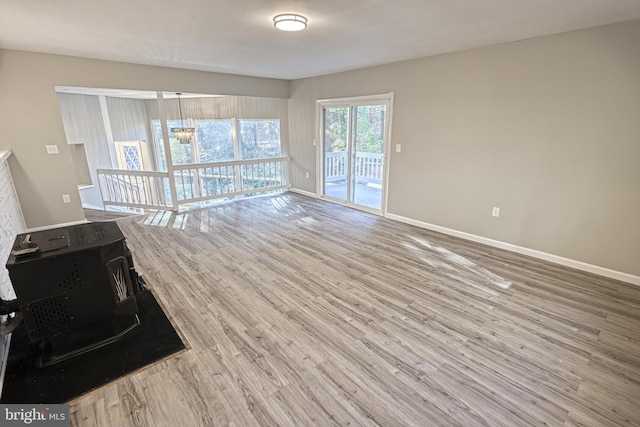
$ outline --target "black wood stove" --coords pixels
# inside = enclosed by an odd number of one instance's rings
[[[47,366],[103,346],[121,338],[140,324],[135,296],[143,283],[134,269],[132,258],[123,234],[115,222],[96,222],[17,235],[12,253],[6,265],[17,297],[15,301],[3,301],[4,313],[15,312],[22,315],[31,342],[41,342],[42,350],[41,366]]]

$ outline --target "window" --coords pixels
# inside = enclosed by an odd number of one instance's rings
[[[191,144],[181,144],[171,131],[171,128],[182,127],[180,120],[168,120],[167,125],[171,152],[172,162],[177,165],[193,163],[193,156]],[[157,153],[159,170],[166,171],[167,169],[166,158],[162,136],[162,130],[160,120],[153,120],[153,124]]]
[[[169,131],[171,154],[174,165],[178,165],[198,163],[210,163],[226,161],[281,157],[280,119],[243,119],[239,120],[233,119],[185,119],[185,124],[196,128],[196,135],[189,144],[181,144],[169,129],[182,126],[179,120],[170,120],[166,122]],[[159,170],[167,171],[165,149],[162,138],[162,128],[159,120],[153,120],[152,125],[154,131]]]
[[[149,170],[149,162],[146,141],[116,141],[114,142],[116,150],[118,165],[119,169],[132,170]]]
[[[232,124],[232,120],[195,120],[197,150],[199,163],[207,163],[234,160],[234,146]]]
[[[238,120],[239,126],[240,142],[242,159],[254,159],[276,157],[281,157],[280,126],[280,121],[276,119],[274,120]]]

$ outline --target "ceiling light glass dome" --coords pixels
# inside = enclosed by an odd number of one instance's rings
[[[305,29],[307,26],[307,18],[301,15],[295,14],[280,14],[273,18],[275,28],[284,31],[299,31]]]

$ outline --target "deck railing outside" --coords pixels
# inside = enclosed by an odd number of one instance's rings
[[[379,153],[356,152],[354,168],[354,173],[355,179],[359,182],[365,182],[378,184],[382,184],[383,164],[383,154]],[[331,152],[325,153],[325,182],[333,182],[347,179],[348,159],[346,150],[345,152]]]
[[[168,172],[133,171],[125,170],[99,169],[97,173],[104,205],[121,206],[136,208],[165,210],[175,209],[182,204],[277,190],[287,188],[289,184],[288,173],[288,157],[181,165],[173,165],[173,181]],[[171,185],[175,186],[176,201],[171,198]]]

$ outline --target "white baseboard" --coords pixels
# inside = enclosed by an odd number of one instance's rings
[[[87,203],[82,203],[83,210],[84,209],[102,210],[104,210],[104,207],[99,207],[99,206]]]
[[[432,224],[393,214],[387,213],[387,218],[426,229],[484,244],[494,247],[529,256],[580,270],[640,286],[640,277],[630,274],[586,263],[552,254],[495,240],[488,238]]]
[[[302,195],[309,197],[315,198],[319,198],[317,194],[303,190],[294,188],[289,188],[288,191]]]
[[[56,228],[64,227],[74,225],[81,224],[89,222],[85,219],[86,220],[81,220],[72,222],[57,224],[45,226],[30,228],[26,230],[27,233],[51,229]]]

